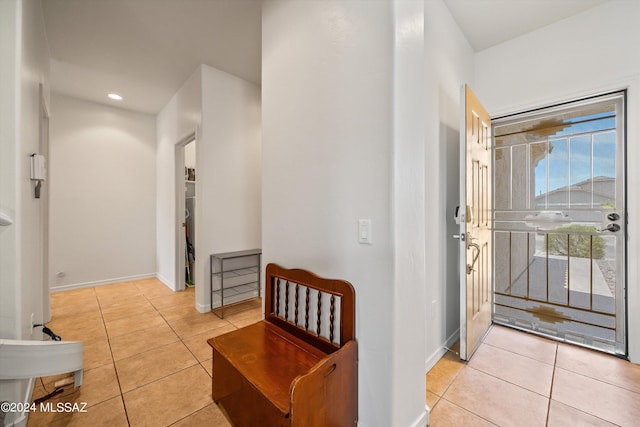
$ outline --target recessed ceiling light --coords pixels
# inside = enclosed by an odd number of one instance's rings
[[[123,97],[115,93],[110,93],[109,92],[108,97],[114,100],[122,100],[123,98]]]

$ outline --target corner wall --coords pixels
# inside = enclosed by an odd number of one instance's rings
[[[182,289],[183,272],[176,272],[176,249],[182,230],[176,232],[175,225],[184,218],[176,210],[176,187],[175,178],[176,144],[196,130],[196,225],[195,230],[196,308],[202,312],[211,310],[209,254],[261,247],[261,111],[259,86],[206,65],[201,65],[157,116],[158,143],[157,148],[157,255],[158,277],[175,290]]]
[[[202,107],[202,98],[201,67],[199,66],[156,117],[156,131],[157,135],[156,156],[156,193],[157,197],[156,214],[156,240],[157,244],[156,255],[157,275],[164,283],[174,290],[181,289],[181,285],[175,282],[178,275],[176,264],[178,232],[175,228],[177,223],[175,168],[176,145],[179,141],[193,133],[199,134],[200,130]]]
[[[264,264],[274,262],[289,268],[296,267],[310,270],[321,276],[345,279],[354,285],[356,293],[356,334],[359,346],[359,425],[364,427],[400,425],[394,422],[392,408],[401,396],[393,394],[394,321],[395,313],[394,300],[393,245],[391,207],[392,178],[393,28],[391,3],[387,1],[312,2],[285,0],[264,2],[262,26],[263,217],[262,234]],[[371,219],[373,244],[358,244],[358,219]],[[424,412],[424,402],[418,410]]]
[[[445,352],[444,346],[451,346],[459,337],[460,315],[460,288],[458,242],[451,237],[459,232],[453,217],[459,199],[460,89],[465,82],[474,87],[473,72],[473,51],[442,0],[425,0],[425,27],[426,85],[425,96],[427,112],[425,118],[426,133],[425,164],[425,183],[427,207],[425,214],[427,290],[427,327],[426,370],[430,369]]]
[[[627,160],[628,166],[627,183],[628,191],[627,208],[629,216],[628,231],[628,297],[629,351],[631,360],[640,364],[640,268],[636,260],[640,259],[640,194],[633,190],[640,185],[640,170],[634,164],[640,157],[640,58],[636,42],[640,39],[640,3],[635,1],[613,0],[582,13],[476,54],[476,93],[493,117],[615,90],[627,89]]]
[[[39,114],[41,102],[39,85],[43,85],[45,103],[49,103],[49,54],[40,2],[36,0],[0,0],[0,50],[2,54],[0,65],[0,205],[12,215],[14,224],[0,227],[0,338],[13,339],[40,339],[42,334],[31,333],[31,313],[36,323],[41,323],[43,319],[43,261],[42,256],[43,234],[42,204],[33,195],[33,184],[29,178],[29,155],[39,151]],[[21,402],[29,399],[32,381],[26,380],[1,380],[0,385],[0,401]],[[8,414],[5,424],[26,425],[28,414]]]
[[[51,109],[52,113],[50,140],[50,179],[51,196],[50,267],[49,280],[54,291],[155,276],[156,269],[155,250],[155,222],[156,190],[155,153],[156,149],[155,120],[153,116],[81,100],[53,93]],[[58,277],[56,272],[64,272],[64,277]]]
[[[195,265],[197,279],[196,295],[199,311],[211,310],[210,273],[209,254],[257,248],[261,248],[261,103],[259,86],[217,69],[202,65],[202,121],[201,132],[196,143],[196,261]]]

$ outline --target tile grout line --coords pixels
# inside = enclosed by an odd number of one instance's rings
[[[555,363],[555,355],[554,358],[554,363],[549,363],[534,357],[516,352],[506,348],[500,346],[485,342],[482,343],[482,344],[495,348],[526,358],[549,366],[553,366]],[[552,343],[557,346],[557,343],[553,342]]]
[[[472,411],[446,399],[443,397],[441,397],[438,402],[439,404],[440,400],[444,400],[448,402],[450,404],[464,411],[474,415],[475,416],[487,422],[492,425],[497,426],[499,426],[498,425],[482,416]],[[434,407],[435,409],[435,404]]]
[[[176,371],[129,391],[132,391],[164,379],[179,372],[184,371],[198,365],[204,370],[208,377],[212,378],[203,363],[210,362],[210,358],[201,362],[194,351],[184,342],[193,336],[181,336],[158,308],[137,284],[131,283],[150,305],[153,309],[148,312],[156,313],[176,336],[178,340],[187,350],[194,360],[194,364]],[[112,347],[112,337],[108,330],[103,310],[108,310],[112,305],[105,306],[100,300],[99,294],[95,286],[91,288],[100,314],[101,325],[105,334],[106,342],[109,348],[110,359],[110,363],[113,367],[116,380],[118,383],[118,389],[124,412],[127,423],[130,427],[131,423],[124,396],[124,393],[120,377],[122,373],[118,371],[115,358]],[[197,409],[172,423],[174,424],[183,420],[208,407],[208,404],[202,407]],[[236,330],[239,327],[234,323],[226,319],[226,324],[218,327],[231,327]],[[114,319],[118,320],[132,317],[134,315],[128,315],[125,309],[125,317]],[[116,397],[115,396],[96,403],[97,404],[103,403]],[[178,305],[167,304],[167,309]],[[108,365],[104,364],[93,368],[93,369]],[[194,336],[199,334],[192,334]]]
[[[111,338],[108,331],[106,327],[106,323],[102,311],[102,307],[99,299],[97,293],[95,298],[97,298],[101,316],[106,335],[113,366],[120,393],[120,398],[122,402],[125,416],[128,426],[132,426],[130,421],[126,403],[124,399],[124,395],[121,384],[115,359],[111,345]],[[139,290],[137,286],[135,287]],[[95,293],[95,286],[94,291]]]
[[[470,366],[468,366],[469,368],[481,373],[498,380],[508,384],[512,385],[521,389],[545,398],[550,398],[540,393],[529,389],[523,386],[507,380],[490,373],[484,371],[480,369]],[[553,378],[552,376],[552,380],[553,382]]]
[[[545,426],[548,426],[550,414],[550,410],[552,399],[553,391],[553,387],[555,379],[555,377],[557,362],[559,346],[556,344],[556,348],[554,358],[553,370],[552,374],[551,383],[549,391],[548,403],[547,408],[547,414],[546,419]]]

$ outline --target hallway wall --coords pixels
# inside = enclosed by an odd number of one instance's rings
[[[391,408],[399,397],[392,394],[393,320],[395,316],[391,222],[392,148],[392,25],[389,2],[305,2],[286,0],[263,3],[263,50],[262,77],[263,125],[263,214],[262,235],[264,264],[275,262],[285,267],[296,267],[308,269],[322,276],[346,279],[354,285],[356,292],[356,333],[359,343],[359,426],[394,426]],[[358,244],[357,221],[362,218],[372,219],[373,245]]]
[[[39,151],[39,116],[41,101],[39,84],[43,85],[44,104],[49,105],[49,54],[40,2],[36,0],[0,1],[0,51],[2,55],[0,63],[0,205],[13,216],[13,225],[0,227],[0,338],[29,340],[42,338],[42,332],[32,331],[31,314],[36,324],[43,321],[43,285],[42,232],[44,224],[41,217],[42,202],[34,197],[34,185],[30,178],[29,155]],[[0,401],[19,402],[28,401],[31,382],[27,380],[0,380]],[[26,425],[26,415],[18,413],[7,414],[6,424],[14,422],[16,426]]]
[[[155,247],[156,166],[155,161],[156,141],[155,120],[154,116],[81,100],[53,93],[52,100],[50,182],[51,187],[50,282],[52,291],[156,276]],[[56,272],[64,272],[64,277],[58,277]]]

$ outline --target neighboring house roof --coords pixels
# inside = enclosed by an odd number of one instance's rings
[[[534,198],[538,202],[542,201],[546,198],[557,198],[569,192],[573,194],[589,195],[593,194],[594,200],[597,200],[601,203],[605,203],[609,202],[613,204],[615,201],[615,178],[602,176],[598,176],[591,179],[588,179],[572,185],[555,189],[547,193],[541,193]]]

